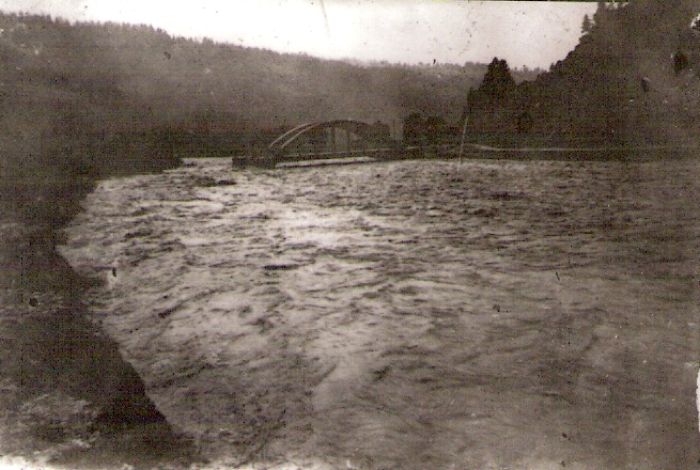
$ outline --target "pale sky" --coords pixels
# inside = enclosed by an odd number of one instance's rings
[[[318,57],[413,63],[447,62],[460,64],[467,61],[488,62],[495,56],[507,59],[511,66],[548,67],[551,63],[563,58],[578,42],[583,15],[594,13],[596,2],[525,2],[446,0],[116,0],[0,0],[0,10],[50,14],[73,20],[92,20],[150,24],[175,35],[198,38],[207,37],[219,41],[286,52],[304,52]]]

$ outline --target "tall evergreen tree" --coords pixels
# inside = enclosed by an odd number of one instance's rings
[[[506,60],[499,60],[496,56],[489,65],[479,90],[492,100],[499,101],[515,89],[516,84],[512,76]]]
[[[583,21],[581,29],[583,34],[587,34],[591,32],[593,28],[593,24],[591,20],[587,14],[585,15],[584,16]]]
[[[607,14],[607,3],[603,1],[597,1],[597,7],[596,11],[593,16],[593,20],[595,25],[600,25],[605,18]]]

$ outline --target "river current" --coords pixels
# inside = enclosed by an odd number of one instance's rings
[[[699,161],[596,162],[516,161],[412,161],[283,170],[231,169],[229,160],[193,160],[170,172],[103,181],[85,202],[85,210],[69,225],[61,252],[79,272],[105,280],[88,294],[91,312],[143,378],[149,396],[173,426],[193,439],[206,460],[203,467],[408,469],[605,468],[696,468],[700,458],[695,386],[700,356],[700,169]]]

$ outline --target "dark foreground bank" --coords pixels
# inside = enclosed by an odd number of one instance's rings
[[[136,468],[159,468],[183,467],[193,460],[193,446],[183,437],[177,435],[146,395],[140,377],[121,356],[116,344],[104,335],[90,319],[81,299],[84,290],[96,281],[78,276],[56,251],[58,229],[78,212],[81,199],[93,186],[94,178],[78,177],[29,178],[14,175],[3,183],[0,223],[0,397],[0,462],[20,458],[28,465],[76,468],[112,468],[128,464]]]

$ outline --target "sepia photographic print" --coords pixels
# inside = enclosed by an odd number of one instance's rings
[[[636,0],[625,2],[402,0],[0,0],[0,469],[337,470],[700,469],[700,0]]]

